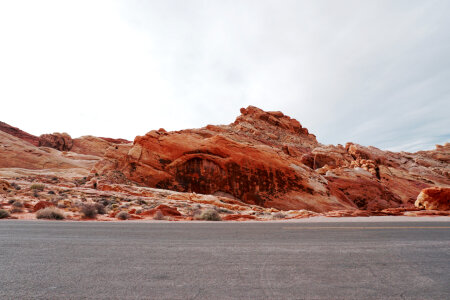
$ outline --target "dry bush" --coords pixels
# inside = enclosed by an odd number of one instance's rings
[[[45,185],[43,184],[32,184],[30,188],[32,190],[43,191],[45,187]]]
[[[220,221],[222,220],[219,214],[216,210],[212,209],[208,209],[204,211],[199,215],[197,215],[194,217],[198,220],[216,221]]]
[[[11,186],[15,188],[15,190],[21,190],[21,187],[17,184],[14,182],[13,183],[12,181]]]
[[[10,217],[10,213],[7,211],[3,209],[0,209],[0,219],[6,218]]]
[[[154,220],[165,220],[166,218],[163,214],[161,210],[157,210],[153,217]]]
[[[65,218],[63,212],[60,210],[54,207],[46,207],[36,212],[36,217],[39,219],[45,219],[62,220]]]
[[[97,214],[97,209],[95,205],[93,204],[84,204],[81,208],[81,212],[84,218],[96,218]]]
[[[101,203],[96,203],[95,206],[97,210],[98,215],[99,214],[103,214],[102,215],[107,213],[106,210],[105,206]]]
[[[272,214],[272,218],[275,219],[284,219],[286,217],[285,214],[284,214],[280,212],[275,212],[277,213]]]
[[[116,216],[118,219],[122,220],[126,220],[130,218],[130,217],[129,213],[125,211],[123,211],[119,212]]]
[[[13,202],[12,205],[14,207],[19,208],[23,208],[24,206],[24,205],[21,201],[17,201],[17,200]]]
[[[13,207],[10,209],[10,213],[22,213],[23,211],[24,210],[20,207]]]

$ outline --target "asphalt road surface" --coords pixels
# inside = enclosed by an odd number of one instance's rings
[[[450,222],[292,223],[130,223],[23,221],[0,221],[0,299],[450,299]]]

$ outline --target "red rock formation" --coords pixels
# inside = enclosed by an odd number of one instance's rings
[[[433,188],[429,188],[422,190],[417,199],[414,205],[419,208],[423,208],[427,210],[450,210],[450,188],[434,187]]]
[[[88,155],[92,155],[102,157],[106,151],[106,149],[115,144],[130,144],[131,142],[123,139],[101,138],[93,136],[83,136],[78,138],[72,139],[70,135],[66,133],[54,133],[52,134],[44,134],[39,137],[39,141],[38,146],[43,147],[48,147],[56,149],[60,151],[71,151],[76,153]]]
[[[33,210],[35,212],[39,210],[44,208],[49,207],[55,206],[52,202],[46,201],[40,201],[34,205]]]
[[[449,167],[450,145],[439,146],[436,150],[413,153],[396,153],[350,143],[345,146],[327,146],[319,144],[314,136],[297,121],[279,112],[266,112],[251,106],[241,110],[241,114],[233,124],[217,126],[209,125],[204,128],[171,132],[163,130],[152,131],[143,136],[136,137],[132,146],[124,144],[109,148],[103,160],[98,163],[93,171],[102,174],[119,171],[132,181],[151,187],[206,194],[227,194],[250,204],[281,209],[305,209],[319,212],[333,210],[363,209],[379,211],[388,208],[411,207],[421,189],[434,185],[450,186]]]
[[[208,194],[220,192],[227,193],[247,203],[283,209],[309,209],[317,211],[357,207],[351,202],[345,199],[343,201],[332,195],[326,185],[326,180],[302,164],[299,157],[293,153],[307,153],[318,145],[314,135],[312,135],[296,121],[278,112],[265,112],[254,107],[241,110],[242,114],[233,124],[226,126],[209,126],[196,130],[187,130],[175,132],[152,131],[143,136],[137,136],[130,150],[110,148],[103,161],[96,166],[96,170],[101,173],[117,169],[123,172],[129,179],[151,187]],[[287,153],[282,149],[287,147],[291,150]]]
[[[167,206],[168,205],[161,204],[155,208],[144,212],[139,215],[150,216],[154,216],[158,211],[162,213],[163,216],[182,216],[182,214],[175,208]]]
[[[8,182],[4,180],[0,180],[0,194],[7,193],[8,193],[8,191],[12,190],[12,186]]]
[[[91,168],[100,157],[95,157],[69,152],[61,152],[52,148],[37,147],[19,138],[0,131],[0,168],[10,168],[9,172],[14,172],[18,171],[23,174],[24,169],[31,170],[42,170],[42,172],[47,173],[58,170],[68,175],[73,172],[81,175],[86,176]],[[20,168],[21,170],[13,170],[13,168]]]
[[[119,138],[111,138],[103,137],[99,137],[99,138],[111,143],[118,144],[125,144],[132,143],[132,142],[125,139]]]
[[[16,137],[26,141],[31,144],[37,146],[39,145],[39,137],[35,136],[23,131],[18,128],[11,126],[6,123],[0,121],[0,131],[2,131]]]
[[[51,134],[44,134],[39,137],[39,147],[48,147],[56,149],[60,151],[70,151],[73,145],[73,141],[69,134],[65,133],[55,133]]]

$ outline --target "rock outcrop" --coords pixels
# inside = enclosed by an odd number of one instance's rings
[[[414,205],[419,208],[423,208],[427,210],[450,210],[450,188],[434,187],[433,188],[429,188],[422,190],[417,199]]]
[[[97,191],[135,194],[127,190],[145,186],[165,195],[175,201],[194,201],[209,202],[208,197],[214,198],[214,206],[240,204],[248,207],[247,213],[255,213],[264,208],[266,212],[272,210],[295,211],[299,218],[320,213],[329,216],[384,215],[400,214],[421,215],[448,215],[448,194],[450,186],[450,144],[437,145],[435,150],[412,153],[383,151],[374,147],[367,147],[352,143],[337,146],[320,144],[313,135],[297,121],[279,112],[269,112],[250,106],[241,110],[241,114],[232,124],[169,132],[162,129],[150,131],[145,136],[137,136],[132,144],[125,140],[85,136],[73,139],[67,134],[42,135],[39,139],[11,126],[0,125],[0,176],[7,178],[29,176],[39,181],[46,176],[66,178],[81,177],[65,185],[92,189]],[[246,215],[240,213],[230,218],[242,219]],[[7,128],[11,134],[5,132],[1,128]],[[439,187],[439,193],[432,187]]]
[[[48,147],[62,151],[70,151],[81,154],[89,155],[93,155],[102,157],[106,151],[109,147],[115,144],[123,144],[132,143],[124,139],[118,139],[97,137],[88,135],[89,136],[83,136],[78,138],[72,139],[70,135],[66,133],[55,133],[51,134],[44,134],[39,137],[39,141],[38,146],[43,147]]]
[[[125,144],[132,143],[132,142],[125,139],[119,138],[111,138],[103,137],[99,137],[99,138],[111,143],[116,144]]]
[[[12,169],[21,169],[20,173],[26,172],[23,170],[47,170],[44,172],[49,172],[57,170],[67,173],[67,175],[71,174],[81,175],[85,176],[93,166],[101,157],[84,155],[70,152],[62,152],[55,149],[43,147],[37,147],[19,138],[0,131],[0,167],[6,172],[14,174],[18,171]]]
[[[282,209],[305,209],[318,212],[342,209],[382,210],[387,208],[412,207],[417,196],[422,189],[436,184],[449,185],[448,144],[439,147],[435,150],[415,153],[396,153],[350,143],[345,146],[326,146],[318,143],[315,137],[297,121],[279,112],[266,112],[252,106],[241,110],[241,114],[233,124],[217,126],[209,125],[203,128],[170,132],[163,130],[151,131],[144,136],[137,136],[132,146],[124,145],[109,148],[103,160],[95,166],[94,171],[103,174],[113,171],[120,171],[129,179],[146,186],[185,192],[208,194],[222,193],[251,204]]]
[[[301,163],[299,155],[309,152],[318,145],[315,136],[311,134],[296,121],[278,112],[266,112],[254,107],[241,110],[242,114],[233,124],[226,126],[209,126],[196,130],[185,130],[176,132],[152,131],[143,136],[137,136],[132,147],[111,147],[107,152],[104,159],[96,166],[95,171],[101,173],[113,170],[120,170],[131,180],[150,187],[205,194],[226,193],[247,203],[283,209],[308,209],[318,211],[357,207],[352,202],[330,194],[326,179]]]
[[[73,145],[73,141],[70,135],[66,133],[54,133],[52,134],[44,134],[39,137],[39,147],[48,147],[56,149],[60,151],[69,151],[72,149]]]

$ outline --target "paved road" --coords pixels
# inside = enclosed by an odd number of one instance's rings
[[[116,223],[27,221],[0,221],[0,299],[450,299],[450,222],[350,223],[132,223],[126,222]]]

